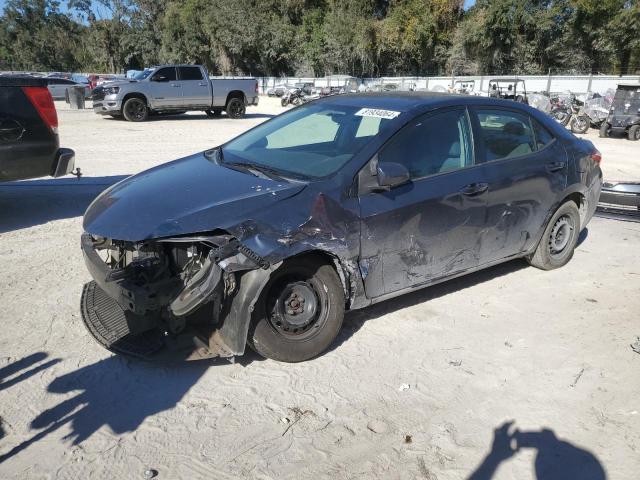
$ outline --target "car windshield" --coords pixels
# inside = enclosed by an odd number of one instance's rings
[[[309,178],[321,178],[331,175],[339,170],[376,135],[388,126],[392,119],[401,114],[397,111],[383,110],[323,103],[315,104],[311,103],[281,115],[259,126],[224,145],[222,150],[225,164],[249,164],[279,172],[285,176]]]
[[[622,112],[636,114],[639,109],[640,111],[640,86],[636,88],[620,88],[616,91],[613,103],[614,108],[621,114]]]
[[[132,79],[139,80],[143,80],[147,78],[154,70],[148,68],[138,73],[132,77],[134,78]]]

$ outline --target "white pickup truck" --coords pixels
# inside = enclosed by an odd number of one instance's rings
[[[204,111],[210,117],[220,116],[224,110],[230,118],[241,118],[245,115],[246,105],[258,105],[258,81],[253,78],[209,78],[206,68],[198,65],[162,65],[146,69],[130,79],[106,83],[95,88],[92,93],[93,109],[96,114],[124,117],[127,121],[138,122],[147,120],[149,115],[171,113],[175,114],[190,111]]]

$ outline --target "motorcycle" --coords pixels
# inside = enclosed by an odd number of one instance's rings
[[[304,92],[299,88],[294,88],[287,90],[281,98],[281,104],[284,108],[290,104],[297,106],[307,102],[307,98]]]
[[[598,129],[607,118],[613,101],[613,90],[609,88],[603,97],[598,94],[589,94],[583,105],[580,109],[577,114],[572,117],[570,126],[572,133],[586,133],[590,126]]]
[[[551,110],[549,115],[564,126],[567,126],[572,116],[572,107],[575,101],[575,96],[570,92],[564,93],[551,97]]]

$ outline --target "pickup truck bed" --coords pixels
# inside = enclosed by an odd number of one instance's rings
[[[58,177],[72,172],[74,168],[74,150],[60,148],[57,130],[58,124],[57,115],[51,94],[47,88],[47,80],[22,76],[0,77],[0,181],[8,181],[46,176]]]

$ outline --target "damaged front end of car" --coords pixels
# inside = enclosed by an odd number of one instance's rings
[[[115,352],[148,359],[164,348],[187,351],[186,358],[232,357],[243,354],[252,310],[260,291],[277,265],[272,265],[226,232],[214,232],[210,234],[188,235],[135,242],[114,240],[84,233],[81,242],[85,262],[94,280],[84,286],[81,303],[82,318],[91,335],[106,348]]]

